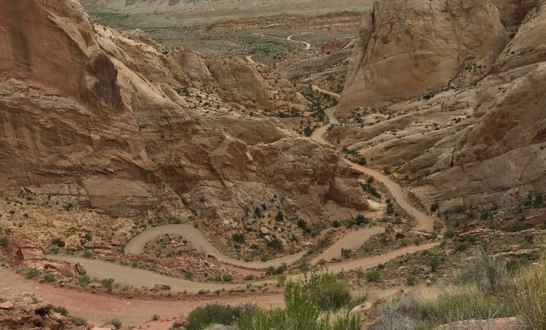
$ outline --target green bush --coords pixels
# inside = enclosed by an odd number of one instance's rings
[[[85,258],[89,258],[93,257],[93,252],[90,250],[86,249],[85,251],[84,249],[83,256]]]
[[[377,282],[381,281],[383,277],[383,273],[378,271],[370,271],[366,273],[366,278],[368,282]]]
[[[3,236],[0,233],[0,248],[2,248],[7,247],[8,243],[8,241],[7,237]]]
[[[244,315],[238,323],[239,330],[355,330],[360,329],[360,319],[356,316],[351,316],[347,312],[333,320],[330,314],[325,315],[321,313],[320,297],[317,297],[316,292],[320,284],[336,282],[339,281],[330,274],[312,274],[311,277],[305,279],[304,281],[292,282],[288,284],[285,292],[285,298],[286,308],[282,310],[263,311],[259,310],[252,314]]]
[[[112,291],[114,284],[115,280],[111,278],[107,278],[109,279],[105,279],[101,280],[101,282],[102,286],[108,290],[108,291]]]
[[[116,319],[115,319],[110,322],[114,328],[115,329],[121,329],[122,327],[122,322],[120,320]]]
[[[358,227],[359,226],[367,225],[369,222],[364,215],[360,214],[358,214],[355,218],[355,223]]]
[[[432,255],[430,258],[430,262],[431,270],[432,272],[436,272],[439,267],[440,266],[442,262],[442,258],[440,256],[436,255]]]
[[[497,297],[485,294],[475,287],[464,287],[447,291],[436,298],[418,298],[414,296],[405,296],[385,307],[374,330],[385,329],[433,329],[440,325],[463,320],[476,319],[485,319],[507,317],[513,316],[514,312],[509,303]],[[413,325],[408,328],[402,326],[405,325]]]
[[[84,326],[87,326],[88,322],[84,319],[77,317],[72,317],[72,323],[75,323],[73,324],[80,327]]]
[[[34,268],[29,268],[25,270],[24,273],[25,278],[30,279],[32,279],[40,275],[41,273],[38,269]]]
[[[79,278],[79,284],[80,286],[85,288],[86,287],[90,284],[91,280],[89,276],[87,275],[81,275]]]
[[[228,305],[210,304],[193,310],[188,316],[186,330],[200,330],[204,329],[209,325],[213,324],[232,325],[239,321],[243,316],[249,315],[253,315],[257,310],[254,305],[244,305],[236,307],[226,306]]]
[[[270,276],[273,275],[278,275],[282,274],[288,270],[288,265],[285,263],[284,263],[277,267],[271,266],[266,270],[266,275]]]
[[[244,244],[245,242],[245,238],[244,234],[240,233],[236,233],[232,235],[232,240],[237,243],[240,244]]]
[[[528,329],[539,330],[546,329],[546,260],[543,259],[540,264],[521,273],[513,282],[512,303],[516,312],[526,324]]]
[[[57,279],[55,275],[56,274],[50,273],[49,272],[44,275],[44,281],[48,283],[51,283],[56,281]]]
[[[52,240],[51,244],[56,246],[60,248],[66,247],[65,246],[65,242],[62,240],[58,238],[57,238],[53,240]]]
[[[368,179],[368,182],[364,183],[361,183],[361,188],[363,191],[364,192],[369,194],[374,197],[379,198],[381,198],[381,195],[377,190],[372,184],[373,181],[370,182]]]
[[[288,283],[288,290],[293,286],[300,287],[300,285],[309,298],[313,300],[320,309],[325,311],[336,310],[346,306],[351,302],[350,287],[348,283],[343,280],[337,278],[334,274],[326,273],[321,274],[313,273],[304,282],[298,283]]]
[[[461,275],[460,280],[464,283],[469,283],[474,284],[483,292],[487,294],[491,294],[504,291],[509,283],[508,269],[506,263],[493,257],[488,255],[484,249],[480,248],[475,253],[475,259],[472,264],[469,265]]]
[[[282,251],[284,248],[282,241],[275,237],[270,241],[267,244],[268,247],[273,250],[278,251]]]

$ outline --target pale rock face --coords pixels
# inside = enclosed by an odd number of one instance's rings
[[[420,96],[431,91],[437,91],[451,84],[462,84],[477,80],[489,69],[498,53],[507,41],[507,34],[501,23],[498,10],[490,1],[474,0],[457,1],[443,0],[421,1],[417,0],[376,1],[371,13],[364,17],[360,34],[360,39],[340,104],[340,115],[348,114],[355,106],[379,104]],[[469,66],[480,68],[469,75],[463,69]],[[455,82],[456,78],[463,81]]]
[[[240,224],[249,208],[271,196],[283,197],[290,212],[310,221],[321,221],[322,205],[329,199],[329,191],[352,194],[351,186],[358,192],[357,174],[344,165],[334,151],[279,129],[269,120],[215,113],[225,103],[215,90],[203,91],[192,85],[192,76],[204,68],[196,58],[186,57],[186,61],[162,53],[151,43],[99,26],[92,26],[76,1],[20,0],[0,3],[0,76],[0,186],[3,191],[16,191],[23,187],[39,195],[57,196],[116,215],[137,215],[152,211],[165,215],[194,215],[198,221],[215,224],[214,229],[222,233],[222,218]],[[260,79],[251,68],[244,69],[243,62],[234,62],[220,69],[221,63],[203,77],[213,76],[229,69],[237,70],[254,84],[260,84]],[[193,87],[199,93],[202,103],[196,104],[196,98],[178,91]],[[188,63],[197,63],[201,68],[193,71],[184,67]],[[238,78],[234,73],[224,85],[233,86]],[[353,202],[359,210],[367,207],[366,201]],[[342,200],[342,195],[331,199]]]
[[[413,16],[427,11],[421,6],[409,0],[407,9],[400,7],[403,2],[389,1],[375,7],[375,29],[363,34],[362,40],[367,45],[374,39],[370,36],[390,36],[398,41],[388,43],[392,48],[390,54],[407,54],[408,45],[416,44],[418,50],[429,49],[417,36],[432,35],[430,43],[437,39],[433,36],[446,36],[446,42],[463,41],[454,48],[446,47],[454,54],[468,54],[461,57],[445,56],[446,61],[436,62],[442,75],[431,74],[429,66],[414,65],[419,61],[407,62],[404,56],[385,57],[397,63],[389,65],[403,78],[410,72],[412,77],[420,77],[419,83],[402,86],[390,73],[375,75],[379,67],[368,56],[361,67],[355,67],[352,77],[365,77],[360,80],[349,80],[344,98],[365,109],[362,121],[366,125],[330,130],[329,139],[360,150],[373,166],[388,166],[394,169],[426,206],[439,202],[442,209],[455,206],[502,207],[519,203],[530,191],[543,192],[546,185],[546,86],[543,82],[546,77],[546,56],[543,37],[546,33],[546,7],[544,1],[538,1],[534,8],[532,1],[500,1],[449,1],[449,7],[436,7],[444,1],[432,1],[429,10],[439,14],[433,26],[426,18],[422,24],[413,24]],[[376,54],[387,47],[381,43],[367,48],[366,56]],[[393,89],[383,92],[377,88],[387,80],[392,82]],[[443,91],[420,97],[430,86],[436,86]],[[408,33],[391,33],[391,25],[395,30],[404,25],[408,22]],[[448,18],[458,29],[451,30],[439,23]],[[457,58],[472,58],[473,64],[453,61]],[[440,47],[424,59],[431,59],[442,51]],[[342,108],[342,115],[351,114],[352,109]],[[389,24],[378,24],[389,14]],[[376,102],[380,98],[386,101],[380,108]],[[464,74],[456,71],[464,63]],[[477,41],[481,41],[489,47],[479,47]],[[518,33],[508,33],[500,22],[509,29]],[[355,58],[359,58],[363,55],[359,49]],[[454,30],[459,33],[447,38]],[[479,29],[476,23],[485,22]],[[454,7],[457,14],[451,17]],[[435,8],[445,8],[437,12]],[[481,69],[475,65],[481,63]]]

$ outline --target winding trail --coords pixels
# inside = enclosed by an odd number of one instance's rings
[[[167,225],[153,228],[140,234],[134,238],[125,246],[125,254],[137,255],[142,254],[146,243],[155,239],[165,234],[178,234],[184,237],[194,248],[203,253],[214,257],[220,262],[243,268],[258,270],[262,270],[271,267],[277,267],[283,264],[292,264],[301,259],[307,251],[305,251],[263,262],[259,261],[248,262],[230,257],[225,255],[212,245],[208,239],[204,236],[202,232],[190,224],[182,224],[178,225]]]
[[[309,42],[296,40],[293,40],[294,35],[289,35],[286,40],[291,42],[300,43],[304,44],[305,46],[305,50],[309,50],[313,47],[312,46]]]
[[[386,175],[377,170],[363,166],[345,159],[345,161],[350,167],[359,172],[373,178],[384,185],[398,204],[407,214],[415,219],[416,223],[415,232],[429,234],[434,232],[434,224],[437,218],[426,213],[413,206],[401,186]],[[312,139],[322,144],[328,145],[333,147],[333,145],[324,138],[330,125],[334,125],[339,123],[335,115],[336,108],[332,107],[324,111],[328,118],[329,124],[316,129],[311,136]],[[323,90],[316,89],[320,92]]]
[[[178,225],[166,225],[153,228],[138,235],[129,242],[125,247],[124,254],[135,255],[143,254],[146,243],[158,238],[162,235],[167,234],[177,234],[183,237],[197,250],[203,254],[213,256],[220,262],[242,268],[257,270],[264,270],[270,267],[278,267],[284,264],[289,265],[293,264],[301,259],[308,251],[303,251],[298,253],[266,261],[256,261],[248,262],[226,256],[210,243],[210,241],[196,228],[190,224],[182,224]],[[355,249],[361,246],[372,237],[385,231],[383,227],[371,227],[350,231],[332,245],[311,260],[311,264],[316,264],[322,260],[328,261],[341,257],[341,251],[344,249]],[[89,259],[76,258],[72,257],[68,258],[60,257],[67,261],[83,263]]]
[[[215,298],[194,297],[176,301],[164,300],[129,299],[55,287],[30,281],[0,266],[0,296],[7,296],[23,292],[34,293],[49,303],[65,307],[72,314],[95,322],[102,323],[115,318],[122,320],[125,325],[136,325],[149,320],[154,313],[164,317],[173,317],[187,314],[196,307],[211,303],[218,303],[234,305],[252,303],[264,308],[280,307],[284,304],[282,293],[262,293],[244,296],[227,296]],[[246,287],[246,283],[240,284],[195,282],[163,275],[153,272],[100,260],[66,256],[52,256],[51,259],[79,263],[84,266],[90,276],[98,279],[113,278],[117,284],[139,287],[152,287],[157,284],[165,284],[170,286],[173,292],[197,293],[203,290],[228,290]],[[244,268],[262,269],[283,264],[291,264],[299,260],[306,252],[302,252],[264,262],[246,262],[226,256],[213,246],[201,232],[189,224],[156,227],[139,235],[125,247],[126,254],[141,254],[146,243],[164,234],[181,234],[196,248],[206,254],[216,257],[219,261]],[[400,207],[416,220],[416,231],[432,233],[435,218],[413,207],[401,187],[387,176],[375,170],[345,160],[353,169],[363,174],[373,177],[387,188]],[[358,269],[366,270],[410,254],[432,249],[441,243],[435,242],[426,244],[406,247],[390,251],[384,254],[325,265],[328,271],[335,273]],[[330,247],[311,260],[311,264],[318,264],[321,259],[328,260],[339,258],[342,249],[353,249],[359,247],[372,237],[384,231],[382,227],[371,227],[347,233]],[[312,134],[311,138],[319,143],[333,147],[324,137],[330,125],[339,123],[335,117],[335,107],[325,110],[330,123],[321,127]],[[289,280],[301,278],[302,273],[288,276]],[[257,281],[257,285],[271,283],[271,281]]]

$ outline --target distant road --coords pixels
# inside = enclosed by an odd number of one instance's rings
[[[297,43],[301,43],[305,45],[305,50],[310,50],[312,47],[313,46],[309,43],[305,41],[293,40],[294,35],[290,35],[287,37],[287,41],[295,42]]]

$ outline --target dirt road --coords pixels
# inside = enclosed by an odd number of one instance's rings
[[[226,256],[210,243],[210,241],[205,237],[201,231],[189,224],[182,224],[178,225],[167,225],[154,228],[146,231],[137,236],[128,243],[125,248],[125,253],[135,255],[142,254],[146,243],[155,239],[164,234],[178,234],[182,236],[196,249],[204,254],[213,256],[221,262],[243,268],[261,270],[271,267],[278,267],[285,263],[292,264],[302,258],[306,251],[263,262],[261,261],[248,262]]]
[[[414,207],[408,198],[401,186],[386,175],[377,170],[372,169],[352,162],[348,160],[345,160],[353,169],[361,173],[372,177],[377,181],[382,183],[390,193],[392,197],[407,214],[415,219],[416,223],[416,227],[413,230],[417,232],[430,233],[434,232],[434,225],[436,218]],[[321,127],[315,130],[312,135],[311,138],[322,144],[333,146],[324,137],[330,125],[339,123],[335,115],[336,108],[332,107],[324,111],[328,118],[329,124]]]
[[[294,35],[290,35],[287,37],[287,41],[295,42],[297,43],[301,43],[305,45],[305,50],[310,50],[312,46],[311,44],[305,41],[293,40]]]
[[[35,293],[49,303],[66,307],[73,314],[97,322],[103,322],[116,318],[128,325],[135,325],[150,319],[153,314],[168,317],[184,315],[196,307],[208,303],[238,304],[253,303],[265,308],[282,306],[283,302],[282,294],[260,294],[253,296],[235,296],[216,298],[199,298],[177,301],[171,301],[117,298],[55,287],[26,280],[11,271],[0,268],[0,296],[5,297],[23,292]],[[112,278],[119,284],[151,287],[157,284],[167,284],[175,291],[193,293],[203,290],[235,289],[237,284],[193,282],[161,275],[153,272],[115,264],[104,261],[82,258],[57,256],[54,258],[80,263],[85,267],[91,277],[102,278]],[[136,237],[126,248],[127,253],[140,254],[145,243],[163,233],[181,233],[195,246],[227,263],[249,268],[260,268],[285,262],[290,263],[300,258],[304,252],[263,263],[259,262],[249,263],[237,260],[223,255],[208,241],[204,235],[191,225],[171,225],[175,227],[165,226],[150,230]],[[415,218],[417,223],[416,230],[432,232],[435,219],[412,206],[400,186],[388,177],[378,171],[347,161],[352,168],[383,183],[397,202],[407,213]],[[365,270],[396,259],[401,256],[431,249],[439,245],[439,242],[415,246],[410,246],[388,252],[382,255],[350,260],[328,265],[326,269],[335,273],[357,269]],[[383,228],[373,227],[349,233],[313,260],[314,264],[321,259],[331,259],[337,257],[342,248],[354,248],[360,246],[372,236],[381,232]],[[322,126],[311,137],[320,143],[330,145],[324,138],[328,126]],[[331,124],[336,124],[335,108],[325,110]],[[301,273],[288,277],[293,279],[302,277]]]
[[[183,300],[162,300],[140,299],[129,299],[55,287],[26,279],[10,270],[0,268],[0,297],[6,298],[23,293],[30,293],[34,294],[47,303],[65,307],[73,315],[81,317],[95,324],[101,324],[116,319],[121,320],[125,326],[134,326],[150,320],[154,314],[163,318],[178,317],[189,314],[192,310],[199,306],[211,303],[219,303],[232,305],[249,304],[256,304],[264,308],[280,307],[284,305],[282,294],[275,293],[271,294],[261,293],[258,300],[255,296],[235,296],[216,298],[194,298]]]

